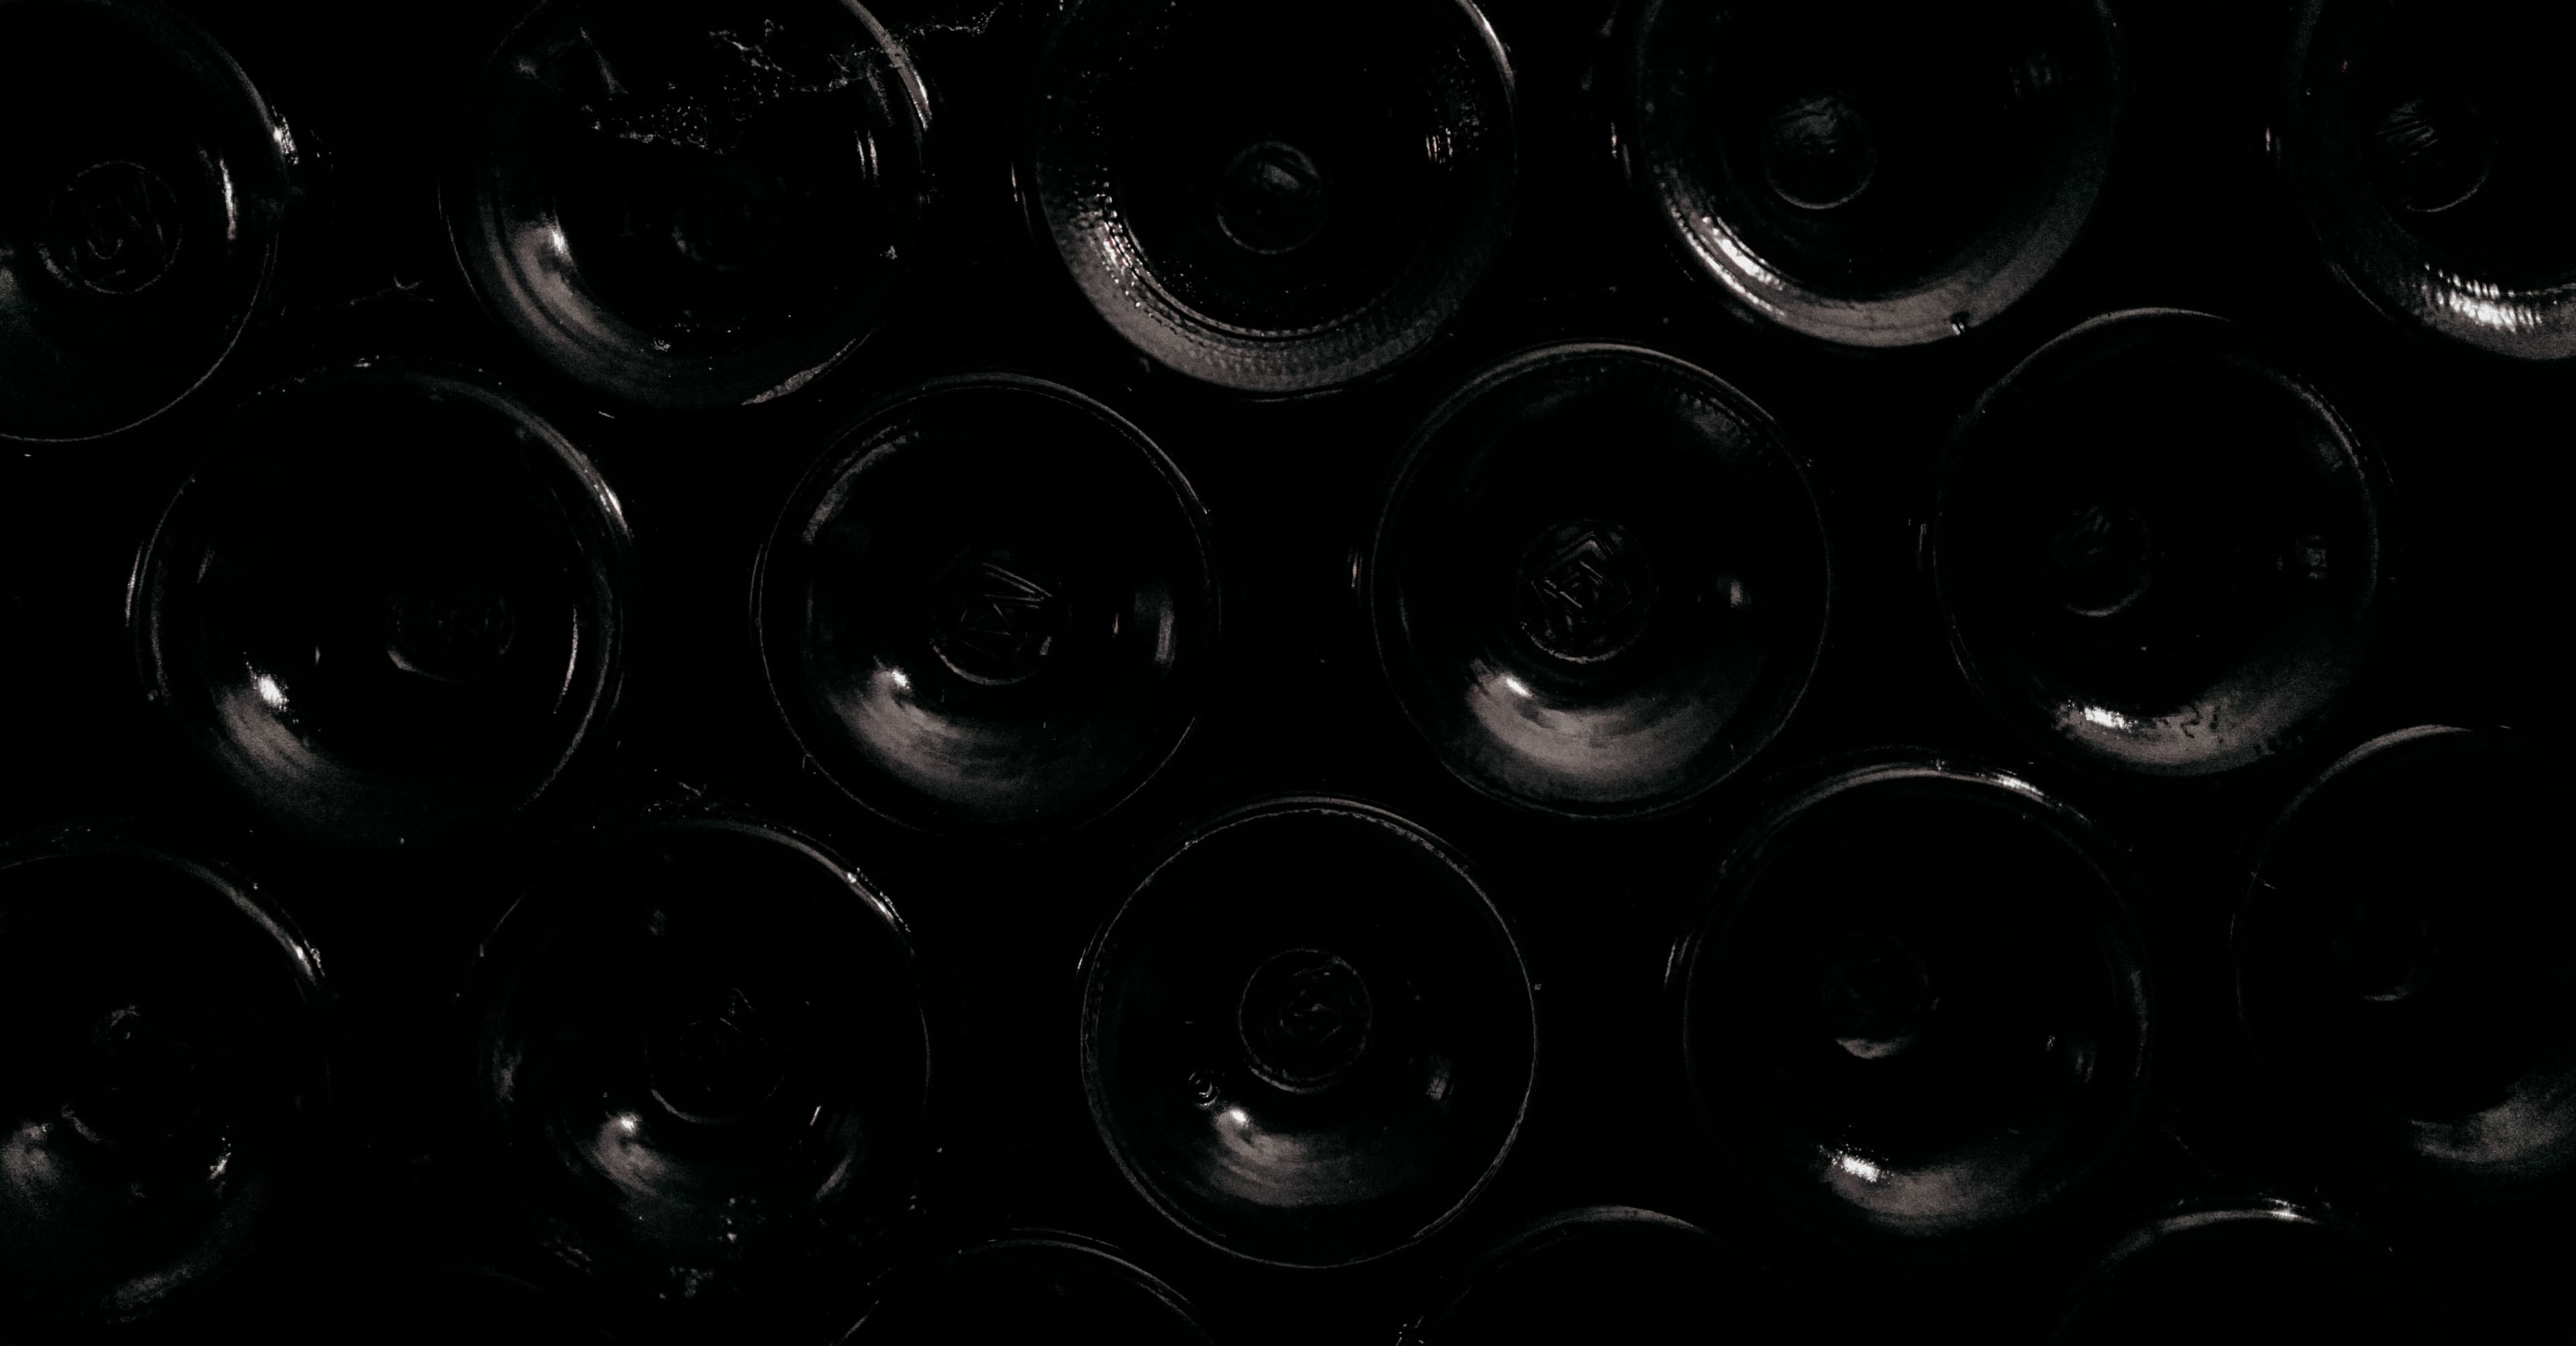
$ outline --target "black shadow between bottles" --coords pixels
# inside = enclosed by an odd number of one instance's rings
[[[838,1341],[838,1346],[914,1346],[928,1343],[1029,1341],[1071,1336],[1141,1346],[1208,1346],[1216,1339],[1179,1293],[1108,1246],[1077,1235],[1046,1231],[1020,1231],[902,1268],[884,1278],[868,1308]]]
[[[2387,475],[2376,454],[2319,388],[2248,327],[2178,310],[2133,310],[2092,319],[2044,346],[1983,395],[1955,428],[1936,468],[1921,555],[1958,670],[1988,711],[2042,751],[2094,773],[2136,779],[2235,778],[2296,754],[2317,736],[2375,661],[2392,610],[2393,530]]]
[[[1523,959],[1502,916],[1457,855],[1403,819],[1357,801],[1293,795],[1246,805],[1221,816],[1164,850],[1094,937],[1084,957],[1080,1045],[1083,1088],[1102,1141],[1135,1190],[1182,1231],[1241,1260],[1319,1269],[1367,1262],[1428,1238],[1466,1207],[1493,1177],[1517,1140],[1536,1080],[1536,1009]]]
[[[465,89],[440,195],[457,261],[488,313],[523,347],[596,395],[635,407],[711,409],[756,403],[793,393],[846,357],[884,323],[918,246],[928,203],[928,95],[902,43],[865,9],[846,0],[765,0],[755,7],[683,0],[643,7],[596,0],[546,0],[528,11],[474,72]]]
[[[1761,409],[1707,372],[1644,347],[1572,342],[1520,354],[1475,375],[1422,421],[1399,456],[1354,572],[1382,670],[1406,717],[1453,776],[1490,798],[1555,817],[1631,819],[1680,810],[1734,774],[1782,729],[1804,695],[1824,648],[1834,577],[1822,501],[1805,460]]]
[[[1827,1242],[1873,1257],[1945,1262],[2004,1255],[2075,1219],[2132,1161],[2160,1119],[2158,987],[2162,937],[2125,856],[2083,815],[2000,769],[1882,751],[1798,772],[1731,850],[1671,958],[1668,997],[1678,1017],[1681,1066],[1694,1115],[1725,1166],[1782,1218]]]
[[[1516,176],[1513,71],[1493,30],[1471,0],[1327,0],[1299,5],[1180,6],[1161,0],[1082,0],[1064,7],[1042,44],[1024,111],[1018,185],[1036,232],[1098,315],[1137,351],[1179,374],[1239,393],[1279,396],[1319,392],[1376,377],[1439,337],[1501,252],[1511,229]]]
[[[803,751],[849,796],[886,818],[918,829],[990,840],[1030,840],[1069,831],[1127,800],[1171,759],[1197,722],[1219,650],[1221,601],[1212,524],[1194,491],[1163,452],[1110,409],[1067,388],[1018,375],[982,374],[946,378],[900,393],[846,429],[794,490],[762,552],[753,584],[753,622],[772,697]]]
[[[2276,164],[2314,243],[2335,275],[2380,315],[2410,330],[2467,349],[2523,361],[2559,361],[2576,354],[2576,101],[2568,96],[2564,71],[2576,43],[2576,16],[2556,7],[2482,0],[2309,0],[2298,8],[2283,85],[2275,92],[2270,135]]]
[[[2168,1346],[2179,1343],[2268,1346],[2287,1341],[2331,1342],[2365,1346],[2464,1341],[2452,1312],[2420,1270],[2371,1233],[2331,1215],[2283,1200],[2193,1202],[2129,1233],[2073,1288],[2049,1342],[2054,1346]]]
[[[426,363],[359,360],[298,377],[252,398],[213,432],[214,442],[168,504],[135,563],[127,617],[145,692],[239,802],[304,839],[357,848],[420,846],[498,830],[518,822],[599,749],[623,683],[621,646],[632,545],[619,501],[581,450],[524,404],[474,375]]]
[[[778,825],[705,805],[659,807],[603,824],[575,842],[522,894],[477,951],[462,1001],[470,1040],[478,1165],[487,1194],[537,1248],[612,1294],[781,1307],[817,1296],[819,1280],[864,1269],[907,1229],[936,1173],[935,1044],[927,977],[900,914],[843,860]]]
[[[0,148],[0,439],[66,441],[99,438],[152,419],[208,379],[268,303],[298,169],[293,135],[230,55],[189,19],[157,4],[118,0],[10,0],[0,4],[0,122],[14,129]]]
[[[2130,80],[2123,40],[2107,0],[1997,0],[1990,4],[1918,5],[1898,0],[1632,1],[1622,8],[1609,62],[1616,147],[1636,196],[1690,272],[1708,282],[1741,314],[1827,342],[1856,347],[1902,347],[1942,341],[1991,322],[2040,283],[2071,249],[2102,194],[2128,108]]]
[[[1696,1225],[1656,1212],[1627,1207],[1593,1206],[1557,1212],[1512,1232],[1438,1290],[1432,1306],[1404,1330],[1399,1346],[1559,1346],[1571,1342],[1701,1337],[1756,1346],[1803,1346],[1820,1340],[1784,1284],[1741,1250]]]
[[[135,1321],[201,1301],[278,1241],[327,1163],[331,1137],[330,1013],[318,955],[259,886],[222,866],[124,825],[79,825],[20,836],[0,845],[0,1108],[0,1317],[56,1331]]]
[[[614,1338],[568,1303],[524,1281],[490,1269],[473,1266],[445,1266],[411,1271],[379,1279],[345,1292],[274,1339],[277,1346],[451,1346],[468,1340],[499,1346],[611,1346]]]
[[[2355,748],[2304,789],[2261,838],[2234,929],[2235,991],[2244,1032],[2278,1105],[2314,1155],[2338,1172],[2409,1200],[2471,1206],[2567,1197],[2576,1175],[2576,912],[2565,896],[2564,837],[2576,807],[2563,761],[2536,742],[2505,733],[2427,726],[2386,735]]]

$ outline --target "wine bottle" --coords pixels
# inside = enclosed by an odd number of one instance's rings
[[[463,999],[470,1038],[478,1165],[492,1198],[538,1248],[617,1292],[648,1297],[734,1300],[790,1292],[806,1277],[853,1265],[884,1250],[918,1206],[933,1160],[933,1048],[924,974],[903,918],[844,860],[781,825],[696,804],[598,825],[521,895],[478,949]]]
[[[1722,0],[1631,0],[1621,10],[1614,52],[1615,146],[1638,197],[1682,262],[1744,315],[1823,341],[1858,347],[1902,347],[1944,340],[1990,322],[2026,296],[2068,253],[2102,196],[2130,96],[2123,40],[2108,0],[2012,0],[1983,4],[1842,0],[1824,4]]]
[[[0,1080],[0,1316],[59,1331],[133,1322],[203,1298],[275,1242],[326,1164],[331,1133],[328,1002],[319,955],[258,885],[214,861],[137,828],[99,823],[48,829],[0,844]]]
[[[1956,665],[1987,709],[2041,749],[2090,770],[2141,777],[2208,778],[2247,771],[2294,752],[2314,738],[2369,664],[2391,609],[2392,534],[2386,474],[2374,451],[2315,383],[2243,325],[2177,310],[2132,310],[2090,320],[2044,346],[1983,394],[1955,429],[1938,465],[1922,550]]]
[[[355,846],[422,845],[501,827],[522,818],[597,750],[620,691],[631,545],[620,503],[593,465],[559,430],[504,391],[469,373],[423,364],[361,360],[299,376],[254,397],[229,418],[165,508],[135,563],[127,617],[145,691],[235,797],[270,821],[312,839]]]
[[[1091,1339],[1149,1346],[1211,1346],[1214,1336],[1177,1292],[1106,1245],[1077,1235],[1036,1230],[1016,1232],[952,1252],[885,1278],[860,1318],[839,1340],[839,1346],[913,1346],[1043,1339],[1077,1332]]]
[[[1221,604],[1210,517],[1177,467],[1134,426],[1083,394],[1032,378],[990,373],[946,378],[899,394],[841,434],[790,496],[758,563],[754,619],[773,698],[804,751],[849,795],[884,816],[923,830],[1020,840],[1063,832],[1106,812],[1141,788],[1178,750],[1199,717],[1219,645]]]
[[[1061,7],[1030,81],[1020,159],[1020,189],[1036,227],[1099,316],[1141,354],[1187,377],[1246,394],[1289,395],[1343,386],[1381,373],[1437,338],[1496,259],[1509,233],[1515,182],[1513,75],[1499,40],[1472,0],[1330,0],[1291,7],[1175,5],[1165,0],[1082,0]]]
[[[487,311],[525,349],[598,396],[649,408],[718,408],[760,402],[794,392],[845,357],[887,320],[920,240],[928,194],[928,94],[901,41],[852,0],[768,0],[751,7],[698,0],[643,8],[597,0],[542,0],[512,27],[469,78],[440,197],[457,260]]]
[[[151,419],[198,387],[227,356],[269,298],[298,165],[295,136],[223,46],[183,15],[146,0],[13,0],[0,6],[0,121],[15,129],[0,148],[0,440],[73,441],[103,437]]]
[[[1355,801],[1297,795],[1252,803],[1223,815],[1162,851],[1094,937],[1083,959],[1080,1071],[1101,1140],[1135,1189],[1170,1221],[1199,1240],[1250,1262],[1299,1267],[1338,1267],[1374,1259],[1425,1238],[1457,1215],[1489,1182],[1516,1141],[1535,1081],[1535,998],[1511,931],[1479,883],[1446,846],[1398,816]]]
[[[1471,377],[1417,427],[1395,465],[1355,573],[1383,671],[1405,715],[1454,776],[1487,796],[1542,813],[1573,818],[1633,818],[1682,808],[1736,772],[1778,733],[1801,700],[1823,650],[1834,579],[1818,488],[1805,460],[1763,411],[1727,384],[1680,360],[1636,346],[1570,342],[1520,354]]]
[[[1823,766],[1794,778],[1735,844],[1672,953],[1669,979],[1688,1094],[1700,1127],[1732,1172],[1780,1215],[1819,1237],[1869,1255],[1950,1259],[2001,1254],[2052,1227],[2117,1174],[2158,1113],[2157,942],[2139,883],[2112,842],[2074,809],[1996,768],[1893,752]]]
[[[563,1300],[523,1280],[481,1266],[455,1265],[420,1268],[378,1279],[345,1292],[284,1334],[280,1346],[449,1346],[468,1339],[498,1346],[609,1346],[614,1338]]]
[[[2073,1289],[2065,1312],[2049,1340],[2057,1346],[2165,1346],[2169,1343],[2267,1344],[2285,1341],[2337,1342],[2363,1346],[2448,1342],[2462,1339],[2448,1307],[2420,1271],[2378,1237],[2329,1215],[2275,1199],[2187,1206],[2155,1220],[2123,1237]]]
[[[1707,1230],[1660,1213],[1628,1207],[1590,1206],[1555,1212],[1510,1233],[1446,1283],[1401,1338],[1403,1346],[1550,1346],[1567,1342],[1654,1339],[1681,1333],[1695,1338],[1780,1346],[1817,1340],[1802,1310],[1765,1268]]]
[[[2576,246],[2567,239],[2576,218],[2576,174],[2568,168],[2576,137],[2559,73],[2576,40],[2576,18],[2551,7],[2476,1],[2435,5],[2402,0],[2305,0],[2296,17],[2287,76],[2275,99],[2270,140],[2280,172],[2314,242],[2337,277],[2382,315],[2415,331],[2467,348],[2519,360],[2554,361],[2576,354]]]
[[[2310,1153],[2347,1174],[2404,1197],[2428,1201],[2496,1203],[2565,1193],[2576,1169],[2576,921],[2560,894],[2564,824],[2574,804],[2563,767],[2535,742],[2507,734],[2427,725],[2375,738],[2346,754],[2299,793],[2260,839],[2234,932],[2236,1005],[2255,1058]]]

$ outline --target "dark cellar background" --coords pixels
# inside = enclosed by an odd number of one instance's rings
[[[1608,0],[1484,0],[1518,76],[1523,185],[1512,247],[1445,340],[1377,385],[1309,402],[1252,404],[1149,368],[1102,325],[1025,225],[1009,172],[1019,84],[1045,5],[1024,0],[883,0],[872,8],[911,48],[934,93],[935,217],[896,319],[848,362],[797,396],[720,415],[611,416],[504,340],[466,293],[439,217],[434,178],[458,80],[521,5],[485,0],[416,7],[180,0],[261,83],[322,171],[279,269],[283,296],[211,382],[169,414],[103,442],[0,449],[0,831],[103,815],[140,815],[211,845],[268,884],[322,950],[339,1000],[338,1149],[328,1195],[251,1276],[174,1336],[260,1339],[345,1285],[421,1263],[490,1262],[566,1293],[627,1341],[825,1341],[865,1303],[864,1267],[803,1303],[698,1310],[615,1303],[518,1247],[479,1209],[460,1162],[467,1103],[452,997],[472,945],[579,813],[700,791],[788,819],[839,846],[909,918],[947,993],[945,1152],[916,1250],[1034,1224],[1106,1238],[1192,1299],[1229,1340],[1391,1340],[1438,1280],[1515,1223],[1576,1202],[1633,1203],[1732,1234],[1788,1275],[1832,1336],[2009,1339],[2042,1331],[2071,1279],[2160,1200],[2218,1186],[2322,1197],[2430,1266],[2482,1340],[2564,1340],[2571,1239],[2564,1209],[2437,1219],[2325,1183],[2267,1111],[2228,1018],[2225,931],[2251,834],[2327,759],[2377,733],[2414,724],[2508,725],[2565,744],[2561,630],[2576,582],[2562,535],[2572,485],[2561,372],[2451,355],[2377,320],[2315,261],[2269,170],[2263,117],[2286,14],[2264,0],[2130,0],[2122,5],[2137,93],[2111,190],[2070,262],[1997,325],[1934,349],[1852,356],[1737,322],[1672,263],[1624,188],[1586,78]],[[1994,1268],[1909,1278],[1807,1247],[1734,1192],[1686,1121],[1660,993],[1665,957],[1689,900],[1772,771],[1824,753],[1896,742],[2003,761],[2092,814],[2133,850],[2161,902],[2173,949],[2174,1109],[2156,1153],[2070,1236]],[[131,558],[208,423],[253,390],[321,362],[399,351],[490,369],[530,396],[599,461],[627,506],[648,565],[619,754],[567,809],[504,845],[389,859],[314,853],[240,822],[142,705],[121,623]],[[1820,465],[1841,525],[1834,640],[1807,705],[1759,763],[1679,818],[1631,827],[1549,824],[1486,802],[1445,776],[1385,691],[1351,601],[1351,555],[1378,480],[1409,423],[1468,371],[1538,340],[1578,336],[1636,340],[1694,360],[1766,406]],[[2043,341],[2086,317],[2131,306],[2181,306],[2249,320],[2287,341],[2377,445],[2398,484],[2403,605],[2386,655],[2324,746],[2237,786],[2149,788],[2104,784],[2038,760],[1978,712],[1948,658],[1913,551],[1933,450],[1976,393]],[[752,557],[770,516],[833,422],[874,393],[956,368],[1009,368],[1066,382],[1130,417],[1180,464],[1214,512],[1231,585],[1219,689],[1183,756],[1130,804],[1067,841],[1012,851],[938,842],[878,823],[803,764],[764,691],[745,613]],[[1541,994],[1540,1087],[1525,1135],[1496,1184],[1456,1223],[1418,1248],[1347,1272],[1293,1273],[1236,1265],[1164,1224],[1123,1182],[1091,1128],[1075,1067],[1076,954],[1152,846],[1212,807],[1277,790],[1351,792],[1410,815],[1464,851],[1515,924]]]

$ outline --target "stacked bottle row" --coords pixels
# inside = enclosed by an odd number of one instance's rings
[[[456,260],[485,309],[527,356],[604,404],[634,409],[738,407],[796,394],[878,333],[940,220],[940,140],[933,88],[900,33],[855,4],[782,0],[757,14],[549,0],[526,11],[462,79],[437,193]],[[1260,396],[1316,393],[1377,379],[1449,329],[1505,250],[1519,184],[1522,88],[1496,30],[1469,0],[1308,10],[1295,25],[1214,9],[1089,0],[1012,20],[1030,29],[1018,107],[967,110],[1016,125],[1011,187],[1032,234],[1112,332],[1158,365],[1213,387]],[[1992,324],[2043,284],[2115,193],[2139,78],[2121,19],[2105,0],[2028,0],[1965,10],[1855,0],[1827,7],[1631,0],[1593,40],[1587,121],[1683,270],[1746,318],[1826,344],[1874,349],[1946,342]],[[238,63],[192,23],[147,3],[12,0],[4,14],[9,116],[66,130],[11,152],[7,318],[13,341],[0,436],[49,442],[97,438],[153,417],[199,385],[277,298],[301,217],[322,209],[330,172]],[[2522,361],[2554,361],[2570,351],[2565,247],[2553,231],[2569,190],[2547,80],[2565,25],[2521,7],[2310,1],[2274,35],[2284,70],[2260,131],[2316,250],[2356,296],[2417,332]]]
[[[333,844],[428,845],[509,825],[598,755],[628,673],[635,544],[615,491],[561,429],[485,379],[431,366],[365,360],[291,380],[228,417],[162,514],[135,567],[128,616],[144,688],[233,791],[276,824]],[[1828,503],[1788,431],[1714,375],[1644,347],[1579,342],[1538,348],[1479,373],[1428,415],[1399,454],[1353,564],[1353,582],[1392,696],[1450,773],[1489,798],[1556,817],[1630,820],[1684,809],[1757,757],[1792,718],[1828,646],[1838,577]],[[1921,555],[1959,671],[1992,713],[2042,751],[2097,773],[2183,779],[2243,775],[2307,748],[2370,662],[2385,621],[2390,533],[2378,460],[2319,391],[2238,326],[2200,315],[2151,310],[2096,319],[2042,348],[1981,399],[1939,454]],[[1171,459],[1111,409],[1061,385],[999,374],[955,377],[892,395],[842,431],[789,494],[753,570],[750,626],[777,710],[807,755],[858,803],[927,832],[1021,840],[1063,833],[1117,806],[1173,756],[1211,695],[1227,587],[1212,519]],[[2232,488],[2213,501],[2197,484],[2223,471]]]
[[[2060,1229],[2135,1162],[2166,1111],[2171,987],[2156,902],[2094,823],[2006,771],[1932,757],[1883,754],[1792,771],[1728,850],[1673,945],[1665,1001],[1672,1062],[1706,1144],[1779,1219],[1868,1257],[1997,1257]],[[478,1173],[526,1245],[627,1294],[731,1301],[839,1273],[903,1244],[938,1168],[946,1052],[933,985],[897,906],[842,857],[778,824],[692,800],[596,823],[567,845],[481,941],[461,995]],[[1229,1256],[1275,1267],[1338,1268],[1385,1257],[1438,1233],[1507,1165],[1541,1079],[1539,1010],[1514,926],[1466,858],[1409,820],[1366,803],[1313,795],[1255,801],[1212,818],[1149,858],[1082,958],[1080,1079],[1099,1138],[1139,1197],[1174,1226]],[[39,1319],[140,1318],[215,1283],[295,1216],[322,1171],[333,1119],[325,960],[259,883],[138,830],[78,826],[18,838],[0,858],[0,932],[9,965],[10,1186],[0,1196],[10,1301]],[[2261,837],[2235,918],[2234,1013],[2282,1111],[2344,1180],[2409,1203],[2471,1207],[2551,1197],[2576,1174],[2566,913],[2540,886],[2567,788],[2547,758],[2514,737],[2430,727],[2379,738],[2347,754],[2298,794]],[[1622,1239],[1689,1230],[1661,1217],[1588,1214],[1568,1226]],[[2157,1235],[2224,1242],[2248,1215],[2198,1211]]]

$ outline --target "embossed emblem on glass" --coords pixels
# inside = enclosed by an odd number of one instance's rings
[[[2154,527],[2136,504],[2114,497],[2089,493],[2060,500],[2043,552],[2044,582],[2065,610],[2084,617],[2110,617],[2136,603],[2154,583],[2163,558]]]
[[[1651,560],[1628,529],[1604,520],[1584,520],[1544,529],[1521,559],[1522,629],[1544,652],[1571,663],[1588,663],[1611,658],[1629,648],[1644,631],[1651,616],[1656,592]]]
[[[1877,137],[1868,120],[1848,95],[1838,90],[1826,90],[1790,99],[1774,110],[1764,131],[1760,156],[1764,179],[1773,191],[1792,204],[1808,210],[1828,210],[1852,202],[1869,186],[1877,171]]]
[[[933,582],[934,623],[933,645],[950,669],[973,682],[990,686],[1011,685],[1036,673],[1068,626],[1070,613],[1061,593],[1064,584],[1052,567],[1001,549],[968,549],[948,563]]]
[[[503,668],[518,633],[518,618],[505,588],[453,578],[428,580],[396,588],[385,602],[386,656],[401,670],[444,682],[477,682],[494,676]]]
[[[650,1030],[646,1051],[654,1098],[684,1119],[704,1125],[718,1125],[744,1117],[775,1093],[785,1079],[790,1065],[787,1049],[775,1036],[767,1019],[740,986],[719,982],[701,985],[675,998]]]
[[[1838,1046],[1856,1058],[1873,1061],[1897,1055],[1913,1045],[1941,1003],[1923,955],[1903,937],[1884,928],[1864,927],[1840,932],[1819,943],[1816,954],[1818,999],[1829,1032]]]
[[[82,172],[54,197],[48,211],[44,259],[59,280],[104,294],[123,295],[141,291],[169,273],[182,239],[178,199],[167,182],[146,165],[119,161],[96,165]]]
[[[161,1015],[130,1003],[102,1014],[85,1036],[71,1091],[61,1115],[92,1142],[107,1145],[147,1142],[167,1137],[191,1123],[206,1101],[206,1084],[199,1060],[205,1046]]]
[[[1347,1074],[1367,1048],[1374,1014],[1366,979],[1345,959],[1320,949],[1291,949],[1275,954],[1248,978],[1236,1013],[1249,1067],[1268,1084],[1294,1093],[1312,1092],[1327,1088]]]
[[[1271,140],[1249,144],[1231,156],[1220,173],[1215,191],[1215,212],[1220,228],[1238,245],[1260,254],[1286,253],[1308,244],[1323,229],[1331,216],[1331,189],[1324,173],[1304,150],[1286,142]]]
[[[2379,119],[2373,131],[2377,177],[2391,197],[2409,211],[2431,215],[2465,203],[2486,184],[2493,170],[2492,136],[2474,102],[2447,88],[2424,91],[2394,103]]]

